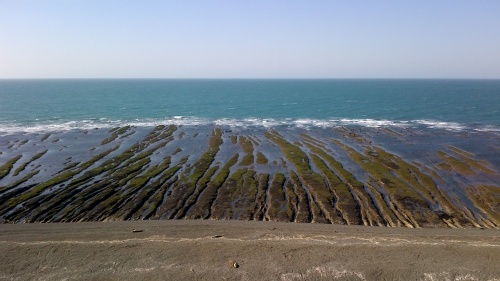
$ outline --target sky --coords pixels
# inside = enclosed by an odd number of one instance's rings
[[[318,0],[314,1],[244,0],[221,1],[165,0],[0,0],[0,79],[19,78],[458,78],[500,79],[500,0],[443,0],[395,1],[379,0],[354,1]]]

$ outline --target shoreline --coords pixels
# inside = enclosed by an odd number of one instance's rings
[[[500,258],[500,238],[498,230],[460,229],[419,229],[268,222],[189,220],[151,221],[140,221],[27,224],[1,225],[0,238],[0,249],[4,254],[0,259],[0,279],[75,280],[107,280],[111,279],[130,280],[144,279],[153,280],[165,279],[174,280],[211,280],[215,279],[236,280],[361,280],[389,279],[424,280],[493,280],[500,276],[497,262]],[[132,232],[133,228],[142,232]]]
[[[500,124],[492,123],[446,121],[427,119],[395,120],[391,119],[355,118],[326,118],[322,119],[306,117],[298,118],[261,118],[255,117],[237,118],[182,116],[172,116],[163,118],[150,118],[127,120],[103,118],[94,118],[79,120],[32,120],[21,122],[10,122],[4,121],[0,131],[0,136],[42,134],[50,133],[55,134],[96,130],[110,130],[117,127],[132,127],[148,129],[153,129],[157,126],[166,126],[173,125],[181,127],[219,127],[240,130],[252,130],[292,128],[313,130],[318,129],[333,129],[346,127],[351,129],[410,130],[434,130],[439,133],[439,131],[471,134],[480,133],[500,134]]]
[[[151,128],[141,128],[129,126],[95,130],[0,137],[0,222],[61,222],[156,219],[218,219],[332,223],[337,224],[418,227],[496,228],[500,226],[497,197],[500,192],[498,136],[494,134],[469,134],[443,131],[438,135],[422,130],[341,127],[332,129],[272,128],[256,130],[219,126],[205,126],[195,127],[170,125]]]

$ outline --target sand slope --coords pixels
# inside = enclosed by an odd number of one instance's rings
[[[101,222],[54,224],[5,224],[0,226],[0,280],[500,280],[500,231],[493,229],[417,229],[264,222],[218,221],[199,220],[195,221],[167,221]],[[143,229],[135,234],[131,229]]]

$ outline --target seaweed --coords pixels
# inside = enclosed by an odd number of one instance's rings
[[[10,172],[14,165],[22,156],[23,155],[18,155],[13,158],[8,160],[7,161],[4,165],[0,166],[0,179],[1,179],[10,173]]]
[[[498,228],[500,225],[500,186],[492,185],[480,185],[471,187],[466,190],[466,194],[471,200],[474,204],[475,207],[482,211],[486,218],[482,218],[483,226],[490,227]]]
[[[318,222],[329,223],[333,220],[332,215],[333,197],[329,190],[326,186],[323,177],[313,171],[309,163],[309,158],[306,153],[302,151],[299,147],[286,141],[281,135],[274,131],[273,133],[269,132],[264,133],[267,138],[277,144],[281,149],[286,158],[292,163],[293,163],[302,182],[308,189],[312,195],[313,199],[318,203],[319,209],[313,221]]]
[[[369,150],[365,150],[365,155],[361,154],[350,147],[335,140],[337,145],[347,151],[349,156],[359,165],[374,178],[377,179],[380,184],[388,194],[395,207],[391,209],[396,213],[400,213],[404,217],[415,227],[420,227],[420,225],[432,223],[439,224],[443,223],[435,213],[430,210],[427,202],[412,186],[407,184],[400,178],[395,176],[392,172],[394,170],[400,170],[398,165],[391,160],[382,150],[373,151]],[[397,166],[398,169],[391,168]]]
[[[89,160],[83,164],[79,165],[78,169],[70,171],[65,171],[46,181],[36,185],[28,191],[10,199],[1,206],[0,207],[0,215],[11,209],[20,203],[25,202],[25,201],[38,195],[48,188],[59,184],[69,180],[75,175],[86,169],[92,165],[99,160],[103,158],[113,151],[119,147],[114,147],[93,157]]]
[[[263,153],[259,151],[258,153],[257,151],[256,158],[256,162],[257,164],[264,165],[268,164],[268,160]]]
[[[189,173],[184,173],[172,188],[172,194],[165,200],[163,208],[165,211],[159,216],[171,219],[175,217],[178,212],[183,208],[187,199],[195,192],[197,183],[207,171],[214,160],[215,156],[220,149],[220,145],[223,143],[222,136],[222,132],[220,128],[216,128],[212,133],[207,151],[200,156],[187,171]]]
[[[234,195],[237,190],[240,189],[243,184],[243,176],[247,171],[247,169],[239,169],[229,176],[227,178],[222,186],[218,190],[217,195],[214,201],[211,208],[211,217],[217,219],[235,219]]]
[[[243,136],[239,136],[239,142],[242,148],[243,152],[245,152],[246,153],[242,160],[239,164],[239,166],[245,166],[252,165],[254,162],[254,157],[253,152],[254,150],[252,142]]]
[[[50,133],[46,133],[41,139],[42,142],[46,140],[50,137],[51,134]]]
[[[17,187],[21,184],[27,181],[40,172],[40,170],[35,170],[26,175],[22,178],[11,184],[7,186],[0,186],[0,194],[1,194],[9,190]],[[5,200],[7,197],[8,196],[4,196],[1,198]],[[2,203],[4,202],[0,202],[0,206]],[[9,198],[12,196],[8,197]]]
[[[466,163],[460,160],[441,151],[438,151],[437,154],[455,171],[460,174],[466,176],[467,176],[478,174],[473,170],[472,170],[470,166]]]
[[[284,185],[286,178],[282,173],[276,173],[273,178],[269,187],[269,204],[268,209],[266,214],[266,218],[271,221],[291,221],[292,217],[287,212],[286,208],[287,204],[286,197],[284,191]]]
[[[39,153],[33,156],[29,161],[24,163],[21,165],[14,171],[13,176],[16,176],[21,172],[31,163],[43,156],[48,150],[46,150],[44,151]]]
[[[236,164],[239,156],[240,155],[236,154],[220,168],[218,173],[213,176],[203,191],[199,196],[196,205],[193,205],[187,214],[188,218],[201,218],[205,219],[210,218],[214,202],[218,195],[218,191],[223,184],[226,180],[229,175],[231,167]]]
[[[271,176],[267,173],[263,173],[258,176],[257,183],[257,191],[255,195],[253,207],[253,212],[251,219],[256,220],[264,220],[264,215],[266,211],[267,206],[266,203],[266,191],[268,188],[269,176]]]
[[[237,144],[237,136],[235,135],[231,135],[230,138],[232,144]]]

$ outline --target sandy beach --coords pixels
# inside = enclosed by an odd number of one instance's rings
[[[460,229],[438,228],[415,229],[317,224],[198,220],[172,220],[168,221],[150,221],[20,224],[0,224],[0,280],[498,280],[500,276],[500,233],[495,229]]]

